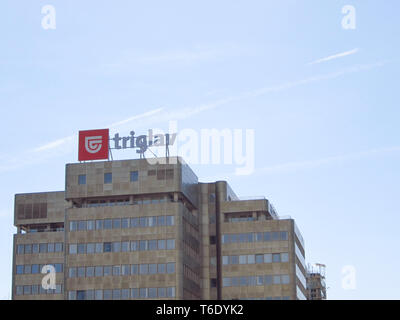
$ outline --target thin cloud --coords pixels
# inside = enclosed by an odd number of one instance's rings
[[[59,139],[36,148],[32,151],[36,152],[39,152],[57,148],[66,144],[72,142],[77,139],[77,134],[69,136]],[[163,109],[164,108],[159,108],[142,114],[136,115],[121,121],[113,123],[107,126],[107,128],[116,128],[123,125],[127,124],[133,121],[139,120],[144,118],[153,116],[158,113],[160,113]]]
[[[323,58],[317,60],[309,63],[306,65],[311,65],[318,64],[332,60],[344,57],[355,54],[359,51],[359,48],[355,48],[355,49],[348,51],[340,53]]]
[[[400,146],[391,147],[374,149],[360,152],[344,154],[330,157],[326,157],[312,160],[295,162],[288,162],[272,166],[261,168],[256,170],[254,174],[271,174],[291,172],[300,170],[311,169],[322,166],[327,165],[331,165],[340,163],[348,161],[357,160],[373,156],[378,155],[386,154],[400,151]]]
[[[172,120],[181,120],[186,119],[203,112],[209,111],[227,104],[233,102],[265,95],[269,93],[285,91],[295,87],[301,86],[337,78],[348,74],[371,70],[377,68],[384,66],[387,62],[383,61],[371,64],[358,65],[335,72],[307,78],[274,86],[270,86],[245,92],[238,95],[223,98],[207,103],[193,107],[189,107],[170,110],[166,110],[160,108],[113,123],[109,127],[115,129],[117,126],[121,131],[124,126],[128,127],[131,122],[139,120],[135,127],[144,128],[148,126]],[[77,135],[72,135],[51,142],[27,152],[22,156],[4,159],[3,163],[0,167],[0,172],[4,172],[10,170],[33,163],[40,163],[50,158],[70,153],[74,150],[76,143]],[[21,158],[26,159],[21,162]]]

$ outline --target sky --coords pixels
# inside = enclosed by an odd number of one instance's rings
[[[325,263],[329,299],[398,299],[400,286],[398,245],[400,160],[399,63],[400,3],[395,0],[357,0],[191,1],[121,1],[2,0],[0,4],[0,104],[3,137],[0,141],[0,289],[0,299],[10,299],[11,293],[12,258],[14,194],[21,193],[65,190],[65,163],[77,162],[77,134],[79,130],[105,128],[127,135],[132,130],[145,134],[149,128],[168,128],[170,121],[177,121],[178,129],[228,129],[255,130],[254,170],[248,175],[236,175],[237,164],[196,164],[192,166],[200,181],[227,180],[238,196],[265,196],[273,203],[279,215],[294,218],[305,240],[307,263]],[[45,29],[42,24],[46,14],[41,9],[50,4],[55,10],[55,29]],[[341,10],[349,4],[355,9],[355,29],[344,28],[342,20],[348,15]],[[133,152],[114,152],[114,159],[132,158]]]

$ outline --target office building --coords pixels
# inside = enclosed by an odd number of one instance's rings
[[[219,299],[223,300],[242,299],[291,300],[306,299],[307,293],[304,241],[293,219],[281,219],[270,202],[265,198],[239,199],[226,182],[200,183],[191,168],[180,158],[172,157],[164,160],[165,164],[151,164],[145,159],[75,163],[66,165],[65,191],[22,194],[16,194],[14,222],[18,232],[14,235],[12,298],[17,299],[91,300],[130,299]],[[54,266],[56,286],[49,289],[42,285],[43,278],[50,275],[41,273],[47,266]]]

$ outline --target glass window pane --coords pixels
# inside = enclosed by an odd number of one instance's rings
[[[280,255],[278,252],[277,254],[273,254],[272,257],[274,263],[279,263],[280,261]]]
[[[104,173],[104,184],[108,184],[112,183],[112,173]]]
[[[94,220],[90,220],[88,221],[87,222],[87,230],[94,230],[95,228],[95,222]]]
[[[255,255],[248,255],[247,258],[248,262],[247,260],[248,264],[255,264]]]
[[[166,271],[166,264],[158,264],[158,274],[164,274]]]
[[[102,230],[103,228],[103,220],[96,220],[96,230]]]
[[[289,254],[287,253],[281,253],[281,262],[289,262]]]
[[[168,263],[167,266],[167,273],[171,274],[174,273],[175,273],[175,263]]]
[[[164,250],[166,247],[166,241],[164,240],[158,240],[158,250]]]
[[[175,239],[168,239],[167,242],[167,250],[171,250],[175,249]]]
[[[264,263],[272,263],[272,254],[264,254]]]
[[[149,274],[156,274],[157,272],[157,264],[149,264],[149,268],[148,271],[149,269]]]
[[[125,218],[121,220],[121,227],[124,228],[129,228],[129,223],[130,219],[129,218]]]
[[[102,277],[103,275],[103,267],[101,266],[96,266],[95,269],[95,276],[98,277]]]
[[[112,229],[112,220],[110,219],[105,219],[103,222],[103,228],[106,230]]]
[[[121,219],[113,219],[113,228],[116,229],[120,229],[121,227]]]
[[[141,264],[139,267],[139,273],[142,274],[148,274],[148,264]]]

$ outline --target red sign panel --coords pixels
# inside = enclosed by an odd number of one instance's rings
[[[98,130],[79,131],[79,154],[78,159],[79,161],[96,160],[101,160],[105,159],[108,160],[109,154],[109,129],[102,129]]]

